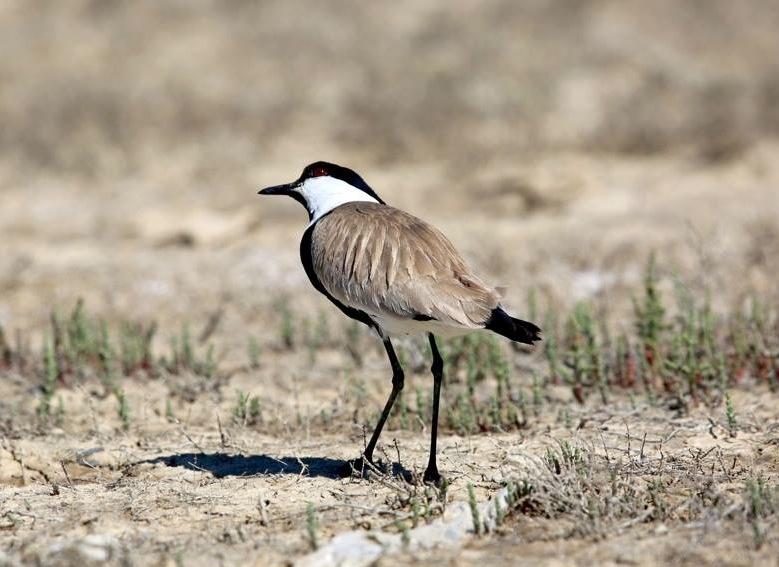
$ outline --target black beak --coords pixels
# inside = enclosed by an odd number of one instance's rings
[[[292,190],[295,186],[294,182],[289,184],[286,184],[274,186],[263,189],[258,192],[258,194],[265,195],[290,195]]]

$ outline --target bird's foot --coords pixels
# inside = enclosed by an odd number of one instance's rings
[[[371,471],[378,470],[376,464],[370,459],[363,456],[358,458],[344,462],[339,469],[339,473],[342,478],[356,477],[357,478],[366,478]]]
[[[432,466],[428,466],[423,476],[423,482],[427,484],[431,484],[437,486],[441,486],[442,478],[438,471],[436,466],[434,465]]]

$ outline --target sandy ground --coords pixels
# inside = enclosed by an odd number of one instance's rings
[[[193,213],[192,219],[170,213],[170,234],[136,234],[116,240],[77,235],[56,240],[30,210],[4,208],[8,240],[25,269],[4,271],[5,312],[37,345],[51,305],[70,306],[91,281],[88,308],[109,318],[158,319],[162,334],[178,332],[181,321],[191,321],[196,335],[216,308],[224,311],[212,339],[225,374],[215,385],[187,375],[154,380],[125,379],[122,383],[132,414],[129,429],[123,430],[113,395],[101,399],[102,386],[91,381],[58,390],[66,410],[61,425],[44,431],[35,425],[36,379],[11,373],[3,378],[6,422],[0,459],[3,546],[12,557],[47,562],[83,561],[85,549],[133,564],[287,564],[312,550],[306,529],[308,502],[316,507],[320,542],[349,529],[397,530],[396,520],[410,517],[409,503],[426,491],[397,479],[360,481],[338,479],[337,467],[356,454],[388,388],[387,369],[377,341],[364,332],[356,340],[366,359],[359,369],[344,349],[348,326],[310,290],[297,263],[294,241],[302,223],[273,220],[270,211],[285,212],[286,203],[256,203],[250,195],[246,213]],[[775,146],[764,144],[735,165],[701,169],[675,161],[623,162],[582,157],[561,163],[592,176],[561,208],[531,215],[519,225],[474,209],[467,224],[447,222],[446,208],[428,211],[496,281],[507,281],[526,269],[525,279],[537,284],[544,302],[568,304],[581,297],[611,303],[605,312],[618,326],[640,279],[644,254],[652,247],[702,289],[728,290],[714,299],[723,306],[748,288],[770,295],[777,251],[774,183],[779,181]],[[691,480],[708,475],[722,504],[708,515],[673,513],[664,521],[622,520],[578,534],[568,518],[515,517],[497,533],[471,542],[462,550],[420,551],[381,561],[454,565],[501,561],[553,564],[627,563],[636,564],[772,564],[776,538],[756,550],[742,513],[722,509],[740,503],[744,479],[760,473],[775,483],[779,463],[775,393],[739,392],[735,403],[745,431],[733,440],[725,433],[722,408],[700,409],[681,419],[672,411],[616,400],[608,407],[575,405],[567,388],[554,390],[546,413],[521,432],[460,437],[445,433],[440,447],[441,469],[452,482],[447,499],[465,501],[469,482],[483,500],[562,439],[591,448],[594,454],[634,462],[645,434],[644,458],[635,475],[647,485],[654,474],[648,462],[676,462],[666,477],[681,488],[670,499],[687,508]],[[293,296],[299,332],[315,327],[322,312],[329,338],[313,355],[304,344],[288,352],[280,348],[278,298]],[[384,434],[383,458],[417,474],[425,469],[427,433],[390,429]],[[265,421],[246,427],[233,417],[237,391],[261,398]],[[209,226],[223,231],[221,239],[185,247],[158,243],[181,230],[207,235]],[[260,368],[246,368],[246,336],[258,336],[262,351]],[[529,383],[527,368],[541,365],[541,355],[516,355],[518,383]],[[703,251],[695,246],[697,234],[715,234],[716,245]],[[426,211],[432,200],[400,195],[396,199]],[[412,375],[410,388],[430,388],[424,368]],[[566,406],[581,429],[564,427],[560,416]],[[528,245],[515,248],[504,245],[517,230]],[[510,304],[524,305],[521,285],[510,290]],[[73,223],[97,226],[104,211],[95,209],[93,220]],[[648,185],[647,194],[629,186],[640,181]],[[224,219],[255,216],[245,225]],[[737,250],[756,246],[755,259]],[[166,400],[172,400],[174,417],[166,416]],[[413,343],[401,342],[413,360]],[[707,455],[694,464],[696,450]]]
[[[71,433],[56,429],[43,436],[18,434],[4,437],[1,455],[3,542],[15,556],[60,562],[71,556],[77,562],[84,552],[64,549],[97,535],[114,560],[142,564],[174,561],[188,565],[222,563],[285,564],[311,550],[305,522],[308,502],[316,507],[321,542],[346,529],[393,530],[400,519],[409,519],[408,500],[427,490],[394,477],[365,480],[338,478],[338,466],[355,452],[344,435],[295,432],[272,436],[229,422],[220,431],[216,425],[173,424],[151,416],[122,433],[102,422],[103,432]],[[541,417],[520,434],[493,434],[464,437],[445,435],[441,441],[440,469],[452,482],[447,499],[464,501],[468,482],[475,486],[478,499],[486,498],[506,481],[526,473],[563,439],[604,459],[621,462],[621,471],[631,471],[629,482],[642,486],[658,476],[669,482],[669,505],[673,510],[665,521],[626,518],[615,527],[596,522],[584,527],[564,518],[554,521],[532,515],[515,519],[491,536],[471,542],[462,553],[454,548],[399,557],[401,564],[422,559],[438,564],[465,564],[518,557],[528,563],[562,564],[617,563],[654,564],[661,562],[677,565],[716,561],[731,564],[769,564],[775,557],[774,543],[754,550],[748,525],[736,513],[744,479],[757,473],[774,480],[779,472],[779,425],[772,400],[763,393],[744,393],[735,398],[744,432],[730,439],[718,413],[703,409],[681,419],[644,405],[634,409],[622,403],[608,408],[578,407],[573,418],[582,426],[571,431],[551,415]],[[426,438],[406,432],[388,431],[384,454],[397,468],[420,474],[426,461]],[[700,505],[686,491],[699,481],[719,503],[705,517],[685,522],[686,508]],[[230,413],[216,405],[211,412]]]

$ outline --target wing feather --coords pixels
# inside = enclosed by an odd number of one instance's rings
[[[389,225],[387,227],[387,236],[385,243],[384,253],[382,255],[382,270],[385,274],[386,287],[385,290],[391,289],[395,281],[397,273],[397,267],[399,232],[397,227]]]
[[[420,316],[428,317],[455,327],[482,328],[500,299],[498,291],[488,286],[472,273],[448,239],[434,227],[407,213],[379,203],[350,203],[337,208],[317,222],[312,235],[313,269],[322,284],[331,295],[346,305],[374,315],[408,319]]]

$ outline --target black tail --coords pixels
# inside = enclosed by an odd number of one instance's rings
[[[540,335],[541,331],[539,327],[532,323],[518,319],[512,317],[499,306],[493,310],[490,318],[487,322],[485,328],[501,335],[513,341],[531,345],[536,341],[542,340]]]

